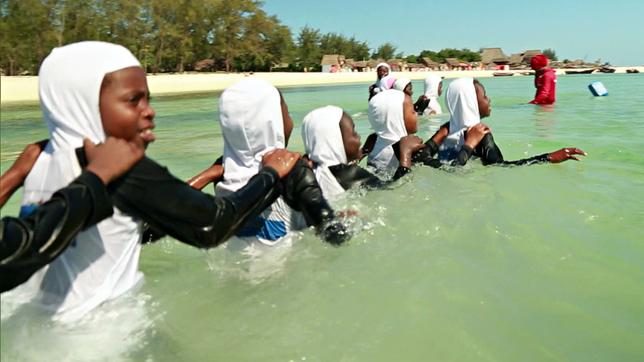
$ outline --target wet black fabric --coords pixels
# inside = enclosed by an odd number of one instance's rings
[[[549,162],[547,153],[523,159],[511,161],[505,161],[500,149],[495,143],[492,134],[488,132],[474,150],[464,145],[460,151],[455,165],[465,165],[472,155],[479,157],[484,165],[518,166],[530,165]]]
[[[6,217],[2,219],[0,234],[0,292],[7,291],[25,282],[38,270],[52,261],[62,253],[81,230],[98,222],[112,215],[113,211],[112,203],[105,187],[101,180],[93,173],[85,171],[68,186],[58,191],[44,204],[38,207],[33,213],[23,218]]]
[[[223,197],[214,197],[191,187],[183,181],[173,176],[167,169],[145,156],[125,175],[110,185],[108,189],[113,199],[114,205],[124,212],[142,220],[149,226],[144,233],[144,240],[149,241],[157,239],[167,234],[180,241],[201,248],[214,247],[222,243],[237,232],[247,222],[257,216],[283,194],[290,206],[303,213],[309,225],[315,226],[326,241],[340,243],[349,237],[325,230],[331,223],[335,215],[323,196],[312,171],[301,159],[282,182],[274,169],[265,166],[243,187],[231,194]],[[83,165],[85,159],[83,149],[77,149],[78,160]],[[341,226],[335,226],[337,233],[343,232]]]
[[[430,99],[428,98],[422,99],[424,98],[421,98],[417,100],[417,101],[414,105],[414,109],[417,113],[418,115],[422,115],[425,110],[428,106],[430,102]]]

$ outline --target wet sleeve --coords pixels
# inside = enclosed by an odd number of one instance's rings
[[[322,239],[331,244],[340,245],[351,237],[342,223],[336,219],[334,211],[324,197],[322,191],[312,170],[301,158],[286,178],[282,183],[283,197],[287,204],[293,209],[302,213],[308,225],[315,227],[318,234]]]
[[[33,213],[23,218],[6,217],[2,219],[0,234],[0,256],[1,292],[9,290],[25,281],[39,269],[52,261],[64,251],[79,231],[100,221],[112,215],[113,209],[111,201],[103,182],[93,173],[85,171],[68,186],[58,191],[44,204],[38,207]]]
[[[368,189],[379,189],[386,188],[394,182],[411,171],[411,169],[401,166],[399,166],[394,175],[390,180],[383,180],[358,165],[339,164],[334,166],[329,167],[329,169],[336,179],[345,190],[355,187],[364,187]]]
[[[250,219],[258,215],[279,196],[279,179],[275,170],[265,167],[243,187],[230,195],[223,197],[214,197],[194,189],[169,173],[167,169],[146,157],[139,162],[123,177],[111,185],[109,189],[114,203],[119,209],[148,223],[155,232],[154,238],[167,234],[178,240],[197,247],[207,248],[217,246],[231,236]]]

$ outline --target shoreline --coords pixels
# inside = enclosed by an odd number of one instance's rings
[[[264,72],[260,73],[193,73],[171,74],[148,74],[148,85],[153,96],[169,96],[196,93],[221,92],[227,87],[247,76],[252,75],[266,80],[277,87],[287,87],[331,85],[358,83],[367,83],[375,81],[375,72],[322,73],[318,72],[305,73],[301,72]],[[0,106],[22,105],[38,104],[38,76],[1,76],[0,81]],[[468,70],[464,71],[432,71],[431,73],[447,78],[466,77],[484,78],[493,77],[495,72],[514,73],[513,76],[526,76],[520,74],[530,70],[510,70],[506,71],[490,70]],[[429,72],[420,72],[396,72],[395,75],[413,80],[423,80]],[[644,66],[635,66],[631,67],[615,67],[616,73],[626,73],[626,69],[636,69],[644,74]],[[556,69],[557,75],[563,75],[566,69]]]

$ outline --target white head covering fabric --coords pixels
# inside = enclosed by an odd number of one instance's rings
[[[372,152],[368,156],[368,163],[376,168],[380,171],[390,171],[395,170],[398,166],[398,161],[392,149],[391,145],[397,142],[403,137],[407,135],[403,113],[403,103],[405,98],[405,94],[398,90],[385,90],[373,97],[369,102],[368,115],[371,126],[378,136]]]
[[[446,102],[450,113],[449,128],[449,134],[441,146],[442,149],[454,149],[458,150],[464,142],[464,135],[467,128],[480,123],[480,117],[477,98],[473,80],[473,78],[460,78],[451,82],[446,92]]]
[[[385,90],[391,89],[393,88],[396,81],[396,78],[392,75],[388,75],[384,77],[380,79],[380,80],[377,84],[381,92]]]
[[[261,168],[262,157],[272,150],[285,147],[284,127],[279,92],[273,85],[260,78],[248,77],[229,87],[221,94],[219,106],[221,130],[224,138],[224,152],[223,156],[224,172],[224,180],[216,185],[216,194],[221,195],[230,194],[247,184],[250,178],[258,173]],[[302,229],[306,224],[301,213],[294,211],[280,198],[255,219],[251,221],[238,232],[236,236],[252,238],[251,243],[258,242],[262,244],[272,246],[280,242],[291,230]]]
[[[305,149],[310,159],[316,163],[314,170],[317,179],[322,189],[324,196],[329,199],[333,199],[345,191],[334,176],[329,169],[330,166],[347,163],[346,153],[339,124],[343,114],[343,110],[338,107],[329,105],[324,107],[318,108],[308,113],[304,118],[302,129],[302,137]]]
[[[395,81],[393,89],[399,90],[400,91],[404,91],[405,88],[410,82],[411,84],[411,80],[407,78],[400,78]]]
[[[99,107],[100,88],[104,77],[107,73],[130,67],[140,67],[138,60],[124,47],[109,43],[90,41],[75,43],[54,49],[42,64],[39,74],[39,95],[44,118],[50,132],[50,141],[24,182],[23,210],[27,210],[49,199],[56,190],[66,186],[82,172],[74,150],[82,145],[83,138],[88,138],[94,142],[103,142],[106,137],[103,129]],[[77,319],[103,302],[123,294],[141,281],[142,275],[138,270],[141,231],[139,223],[115,208],[113,216],[79,233],[70,247],[58,258],[35,274],[27,284],[17,289],[17,293],[36,297],[38,303],[55,312],[55,319],[68,321]]]
[[[429,100],[429,104],[427,108],[424,113],[428,114],[431,113],[438,114],[442,114],[442,109],[438,101],[439,96],[438,91],[439,86],[442,80],[438,75],[431,74],[426,77],[424,82],[425,86],[424,94]]]
[[[263,155],[272,150],[285,147],[285,140],[282,113],[279,93],[275,87],[263,79],[252,77],[248,77],[229,87],[222,93],[219,103],[221,129],[224,137],[224,181],[218,184],[218,188],[231,191],[235,191],[245,185],[260,169]]]

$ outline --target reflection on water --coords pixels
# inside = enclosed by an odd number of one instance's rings
[[[483,360],[506,361],[580,360],[641,361],[644,354],[644,287],[644,246],[640,226],[644,216],[644,163],[640,154],[644,130],[644,110],[637,95],[644,94],[643,76],[615,74],[558,78],[558,101],[552,112],[526,104],[534,94],[531,76],[482,79],[495,108],[487,120],[506,159],[515,159],[574,145],[590,153],[582,162],[517,168],[483,167],[478,161],[448,172],[419,168],[389,190],[349,193],[335,208],[358,210],[354,238],[342,248],[323,244],[310,229],[294,235],[289,245],[265,253],[234,240],[217,249],[202,251],[167,238],[143,248],[140,266],[146,277],[141,290],[100,308],[82,325],[72,327],[54,324],[28,307],[19,307],[2,296],[2,359],[24,361],[54,360],[211,361],[296,361]],[[223,143],[217,121],[217,99],[210,95],[203,97],[156,99],[158,140],[147,153],[184,179],[196,174],[222,153]],[[316,107],[335,103],[356,117],[356,130],[364,137],[369,134],[365,84],[308,88],[290,88],[284,92],[297,129],[306,113]],[[2,108],[2,171],[26,143],[47,135],[37,110],[15,112]],[[420,117],[419,135],[425,139],[450,117]],[[588,96],[587,84],[599,76],[612,94],[599,101]],[[298,129],[288,146],[294,150],[303,150]],[[2,211],[3,215],[16,213],[20,194]]]

